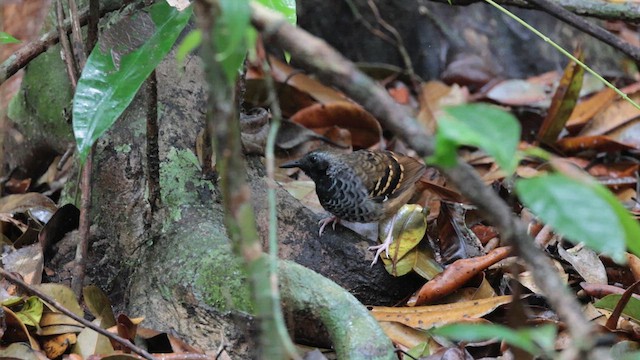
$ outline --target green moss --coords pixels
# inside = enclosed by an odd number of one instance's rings
[[[223,216],[219,209],[201,206],[188,206],[183,209],[184,219],[177,222],[168,221],[166,225],[165,237],[172,240],[166,243],[160,243],[154,250],[161,254],[158,258],[158,268],[163,269],[172,268],[171,272],[157,272],[157,281],[164,297],[168,299],[172,298],[168,289],[190,289],[205,303],[221,311],[237,310],[245,312],[252,312],[251,296],[242,262],[232,251],[222,221]]]
[[[139,138],[142,136],[146,137],[146,120],[145,118],[142,118],[131,121],[129,125],[134,137],[135,138]]]
[[[233,253],[223,223],[223,213],[212,201],[213,183],[202,178],[201,170],[196,157],[191,150],[171,148],[161,165],[160,174],[161,198],[168,215],[162,225],[163,238],[173,239],[165,244],[157,244],[156,250],[163,254],[160,258],[161,268],[167,268],[167,262],[171,263],[172,272],[158,275],[158,282],[171,289],[179,287],[192,288],[205,303],[222,311],[233,309],[248,312],[252,310],[250,290],[247,283],[242,261]]]
[[[213,184],[209,181],[202,179],[200,166],[194,153],[190,150],[171,148],[167,155],[167,159],[161,163],[160,174],[161,197],[163,204],[170,212],[170,220],[177,221],[182,218],[181,211],[181,205],[195,204],[199,204],[199,193],[196,188],[203,187],[213,190]]]
[[[130,144],[121,144],[123,145],[115,146],[115,148],[114,148],[116,152],[121,153],[127,154],[130,153],[132,149]]]
[[[20,91],[12,100],[8,109],[8,115],[11,120],[19,125],[24,135],[32,137],[36,133],[59,142],[66,140],[72,141],[73,137],[70,124],[67,123],[67,114],[71,112],[72,102],[72,92],[64,65],[59,55],[60,47],[56,45],[32,61],[26,69]]]
[[[252,312],[251,294],[247,281],[245,272],[238,258],[232,253],[225,233],[221,237],[225,244],[221,244],[213,239],[210,249],[200,260],[201,265],[195,284],[205,303],[222,311],[225,311],[233,309],[248,312]]]

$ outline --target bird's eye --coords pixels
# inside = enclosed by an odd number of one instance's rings
[[[313,164],[317,163],[318,161],[317,155],[313,154],[309,156],[309,162]]]

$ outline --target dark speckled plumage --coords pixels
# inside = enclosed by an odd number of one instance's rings
[[[317,151],[309,153],[299,160],[288,163],[281,166],[286,168],[297,167],[304,171],[316,184],[316,192],[323,207],[328,211],[340,219],[353,222],[371,222],[380,220],[395,214],[399,208],[409,200],[414,192],[415,183],[425,171],[425,167],[415,159],[400,154],[387,151],[374,151],[360,150],[347,154],[324,151]]]

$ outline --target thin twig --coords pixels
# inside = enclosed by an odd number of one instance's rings
[[[24,281],[11,273],[6,271],[0,267],[0,275],[2,276],[12,283],[24,289],[26,292],[36,296],[62,313],[70,317],[74,320],[108,338],[123,345],[132,351],[146,359],[153,360],[158,360],[151,355],[151,354],[135,345],[128,340],[110,332],[83,318],[77,315],[65,307],[53,298],[37,289],[24,282]]]
[[[92,160],[95,144],[90,150],[82,170],[81,183],[81,196],[80,215],[78,232],[80,238],[76,249],[75,264],[72,276],[71,287],[78,298],[81,296],[86,270],[86,264],[88,252],[88,247],[90,232],[91,219],[90,215],[91,203],[91,194]]]
[[[100,17],[100,0],[89,0],[89,14],[87,26],[87,32],[86,49],[90,52],[94,47],[97,42],[98,38],[98,25]],[[82,19],[79,20],[82,22]]]
[[[367,1],[370,7],[379,24],[392,34],[395,38],[392,38],[379,29],[376,28],[368,21],[364,17],[359,11],[357,7],[353,2],[353,0],[345,0],[356,20],[362,23],[363,26],[373,34],[391,45],[395,46],[399,53],[405,65],[406,71],[410,74],[411,79],[415,79],[415,74],[409,54],[403,44],[403,41],[400,35],[395,28],[382,19],[376,6],[372,1]]]
[[[72,47],[74,51],[75,59],[79,69],[83,69],[87,58],[82,38],[81,26],[78,11],[77,5],[75,0],[67,0],[68,4],[70,17],[72,25]]]
[[[148,192],[148,199],[151,210],[151,214],[155,213],[160,204],[160,171],[159,148],[158,141],[159,133],[157,107],[158,98],[157,91],[157,77],[155,69],[150,75],[147,81],[148,104],[146,118],[147,116],[147,150]]]
[[[77,70],[76,66],[75,61],[69,40],[67,37],[67,34],[63,27],[64,27],[63,23],[65,19],[65,16],[61,0],[55,0],[56,12],[56,19],[57,29],[61,45],[64,63],[72,88],[75,89],[78,80],[77,75]]]
[[[373,0],[368,0],[367,2],[373,13],[375,17],[377,22],[390,33],[392,34],[395,39],[395,44],[405,64],[406,69],[412,81],[417,81],[417,79],[410,56],[405,46],[404,47],[404,42],[400,34],[395,27],[394,27],[385,20],[382,17],[377,6]]]
[[[81,200],[79,226],[79,239],[76,250],[75,261],[72,277],[71,286],[77,297],[81,298],[86,271],[86,266],[88,253],[91,219],[90,215],[92,187],[91,181],[92,177],[92,159],[95,147],[95,143],[90,150],[82,170],[81,185]],[[75,0],[67,0],[72,26],[72,42],[76,64],[78,65],[79,72],[84,68],[87,57],[83,43],[80,20],[77,7]],[[74,92],[77,90],[73,87]]]
[[[267,138],[265,150],[266,166],[269,187],[267,188],[269,212],[269,253],[270,259],[269,266],[272,303],[276,328],[281,342],[286,351],[288,356],[294,359],[301,359],[295,348],[287,331],[282,312],[279,287],[278,286],[278,243],[277,230],[278,226],[277,221],[277,205],[275,187],[276,189],[275,170],[275,158],[274,153],[276,140],[282,117],[281,111],[270,67],[265,59],[263,63],[264,77],[269,95],[269,104],[272,114],[269,132]]]

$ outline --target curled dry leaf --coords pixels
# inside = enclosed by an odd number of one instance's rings
[[[487,98],[488,98],[504,105],[519,106],[546,107],[550,102],[548,88],[541,84],[529,82],[530,81],[519,79],[509,79],[501,82],[492,88],[487,94]]]
[[[57,209],[56,204],[51,199],[40,193],[28,193],[24,194],[18,194],[6,196],[0,199],[0,213],[8,213],[12,214],[21,213],[28,213],[33,217],[43,223],[46,223]]]
[[[613,130],[635,119],[640,116],[640,110],[630,103],[624,100],[617,100],[603,111],[599,113],[579,132],[578,136],[589,136],[606,135]],[[636,102],[640,101],[640,92],[637,92],[629,97]]]
[[[277,96],[283,117],[289,117],[299,110],[317,103],[310,95],[288,84],[277,82],[274,85]],[[252,106],[257,107],[269,107],[271,104],[269,89],[264,79],[247,79],[246,86],[245,101]]]
[[[449,86],[439,81],[434,81],[425,82],[422,87],[419,100],[420,104],[417,120],[426,127],[429,133],[434,133],[437,127],[436,114],[445,106],[450,106],[461,105],[467,102],[469,97],[469,93],[467,88],[463,88],[456,84]]]
[[[602,298],[608,295],[614,294],[618,294],[620,295],[624,293],[624,289],[613,285],[601,284],[590,284],[585,282],[581,282],[580,285],[587,295],[591,296],[595,298]],[[640,295],[636,294],[632,294],[633,297],[640,300]]]
[[[398,322],[417,329],[429,329],[433,327],[470,319],[477,319],[490,313],[500,306],[511,302],[512,296],[498,296],[492,298],[473,300],[455,303],[439,305],[407,307],[371,307],[371,315],[380,322],[387,321]]]
[[[415,306],[427,303],[433,301],[451,293],[460,287],[477,274],[493,264],[507,257],[511,251],[511,247],[501,247],[492,251],[486,255],[474,258],[457,260],[449,266],[441,273],[428,282],[415,294],[411,298],[407,303],[410,306]]]
[[[0,358],[5,359],[37,360],[49,360],[50,358],[46,356],[43,352],[39,351],[39,347],[34,348],[29,346],[29,344],[21,342],[15,342],[17,343],[12,343],[7,347],[0,350]]]
[[[443,263],[450,263],[459,259],[472,258],[483,254],[482,246],[479,240],[473,232],[467,227],[465,218],[466,216],[466,210],[463,204],[442,202],[440,212],[438,219],[439,228],[438,237],[438,244],[441,254]]]
[[[351,138],[350,135],[346,143],[342,136],[334,134],[331,132],[327,134],[329,136],[323,136],[297,123],[290,121],[282,121],[276,138],[276,146],[283,150],[290,150],[308,141],[315,140],[319,140],[336,147],[344,149],[349,148]],[[302,157],[304,154],[300,154]]]
[[[3,309],[6,329],[2,337],[3,343],[11,343],[18,342],[27,343],[35,350],[40,350],[40,347],[38,343],[30,334],[25,325],[15,313],[7,307],[3,305]]]
[[[353,103],[339,102],[334,102],[327,104],[317,104],[303,109],[292,116],[290,120],[311,129],[320,134],[325,135],[327,131],[335,127],[346,129],[351,132],[352,145],[354,149],[365,149],[379,143],[382,138],[382,130],[378,121],[369,113],[361,107]]]
[[[41,339],[42,346],[45,353],[50,359],[54,359],[64,354],[70,346],[76,343],[77,337],[75,333],[65,333],[57,335],[46,336]]]
[[[79,317],[84,317],[84,312],[80,306],[73,291],[67,286],[61,284],[47,283],[45,284],[34,285],[34,287],[50,297],[56,300],[56,301]]]
[[[563,138],[556,143],[556,147],[563,152],[571,154],[587,150],[593,150],[597,152],[616,152],[624,150],[633,150],[634,146],[630,144],[626,144],[618,141],[606,135],[598,135],[594,136],[583,136]]]
[[[640,149],[640,122],[639,118],[635,118],[610,132],[609,132],[608,136],[614,139],[619,142],[633,147],[636,149]]]
[[[40,284],[42,279],[42,273],[44,266],[44,257],[41,245],[37,243],[31,245],[19,248],[5,253],[2,259],[4,270],[20,274],[25,282],[29,284]]]
[[[558,247],[558,253],[565,261],[569,262],[578,273],[586,282],[594,284],[608,284],[605,266],[593,250],[583,245],[579,245],[566,250],[561,246]]]
[[[583,126],[598,113],[614,102],[617,96],[614,90],[606,88],[584,101],[577,104],[574,109],[569,119],[566,124],[567,129],[571,132],[575,132]]]
[[[380,321],[380,326],[388,337],[392,340],[393,343],[409,349],[424,343],[431,345],[435,345],[428,333],[413,328],[398,322],[394,322]],[[436,348],[430,346],[430,350],[436,350]]]
[[[553,144],[558,138],[573,110],[579,97],[584,73],[584,69],[575,62],[571,60],[565,68],[563,75],[553,97],[547,114],[539,130],[538,135],[539,140],[546,144]],[[575,54],[577,59],[582,60],[583,56],[581,49],[578,49]]]
[[[78,335],[77,343],[72,347],[72,352],[83,356],[83,358],[87,358],[94,354],[111,354],[115,351],[108,338],[89,328],[84,328]],[[103,318],[95,318],[92,323],[103,328],[106,328]]]
[[[517,280],[524,286],[534,293],[538,294],[542,294],[542,291],[538,287],[534,279],[533,280],[533,275],[531,271],[525,271],[517,275],[518,276]],[[553,263],[560,277],[565,285],[568,281],[568,274],[564,270],[561,264],[557,261],[553,260]],[[512,277],[509,273],[507,276]]]

